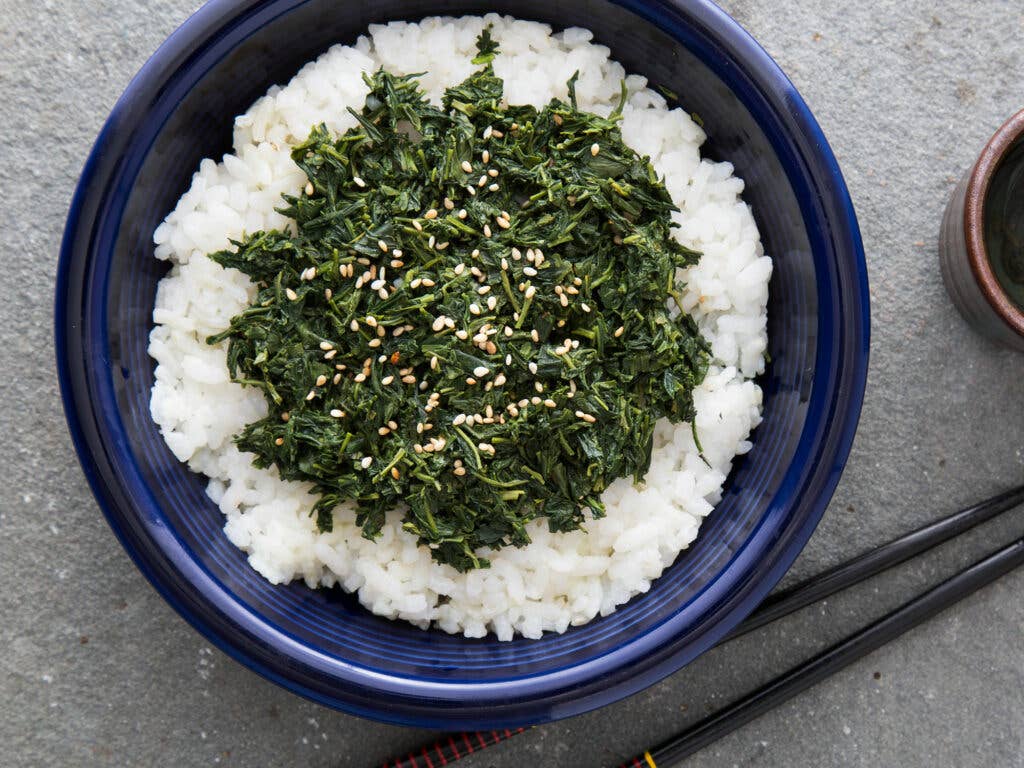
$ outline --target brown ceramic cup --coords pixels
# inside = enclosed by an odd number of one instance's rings
[[[942,221],[939,242],[939,256],[944,283],[951,298],[969,324],[986,337],[1019,351],[1024,351],[1024,312],[1011,300],[998,281],[992,267],[985,241],[985,203],[993,176],[1008,153],[1024,135],[1024,109],[1005,123],[988,142],[974,166],[967,172],[954,191]]]

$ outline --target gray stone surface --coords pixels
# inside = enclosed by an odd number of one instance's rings
[[[5,108],[0,127],[0,335],[0,649],[0,765],[368,766],[422,741],[427,734],[366,722],[318,707],[283,691],[215,651],[168,608],[136,570],[104,523],[76,462],[61,414],[52,358],[51,304],[59,237],[77,173],[108,110],[141,63],[197,4],[197,0],[0,0],[0,90]],[[852,458],[827,515],[790,577],[804,576],[909,528],[1022,479],[1024,358],[993,347],[967,330],[943,293],[936,261],[936,230],[951,186],[995,127],[1024,102],[1024,6],[1003,0],[881,0],[864,4],[791,0],[728,0],[725,5],[777,58],[805,96],[838,154],[860,215],[871,279],[874,337],[868,394]],[[1024,572],[1006,579],[691,759],[691,766],[1024,766],[1021,738],[1024,712]],[[740,694],[976,557],[998,539],[1020,534],[1020,513],[896,573],[708,655],[650,690],[598,712],[538,729],[465,762],[467,768],[531,765],[577,768],[611,765]]]

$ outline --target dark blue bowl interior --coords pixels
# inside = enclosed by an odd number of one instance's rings
[[[170,39],[133,83],[113,114],[87,166],[68,222],[57,295],[59,360],[68,416],[87,473],[114,529],[143,571],[182,614],[229,653],[265,675],[323,703],[384,720],[423,725],[477,727],[531,723],[581,712],[640,689],[676,669],[713,644],[760,601],[809,538],[842,468],[859,411],[866,363],[868,317],[863,257],[853,214],[836,163],[800,98],[766,55],[722,13],[706,2],[525,0],[512,6],[496,2],[404,0],[340,3],[330,0],[222,1],[212,2]],[[709,135],[705,154],[734,163],[775,266],[769,313],[770,366],[762,381],[766,408],[751,453],[738,462],[716,511],[706,522],[696,543],[645,593],[606,618],[539,641],[470,640],[376,618],[339,590],[314,591],[300,585],[272,587],[255,573],[222,533],[222,515],[204,493],[204,481],[173,459],[150,418],[148,404],[154,365],[146,353],[155,289],[167,266],[152,258],[151,233],[186,188],[199,160],[229,151],[233,116],[333,43],[351,43],[372,22],[511,9],[518,16],[562,26],[587,26],[624,66],[677,93],[685,109],[699,114]]]

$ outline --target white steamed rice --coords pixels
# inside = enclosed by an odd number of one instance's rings
[[[740,198],[744,185],[728,163],[712,163],[699,157],[704,131],[681,109],[670,110],[641,76],[628,75],[583,28],[553,34],[546,25],[493,15],[374,26],[352,46],[334,46],[282,87],[275,86],[234,122],[234,154],[202,161],[190,187],[154,234],[157,257],[174,265],[158,287],[149,352],[157,362],[150,412],[175,456],[209,478],[208,493],[226,517],[225,532],[258,572],[275,584],[302,578],[310,587],[341,585],[376,614],[477,638],[491,632],[506,640],[518,633],[531,638],[587,622],[643,592],[696,536],[700,523],[717,502],[734,456],[750,450],[749,436],[760,420],[762,394],[752,378],[763,370],[770,258],[764,256],[754,218]],[[267,412],[262,392],[229,382],[224,345],[209,347],[203,339],[221,331],[255,293],[246,275],[223,268],[204,256],[251,232],[290,225],[278,212],[282,192],[296,194],[306,181],[288,153],[320,121],[339,133],[356,124],[345,107],[361,109],[367,89],[360,75],[383,66],[394,73],[427,72],[421,83],[436,102],[444,88],[472,74],[475,38],[488,22],[502,49],[493,66],[504,80],[507,101],[542,106],[554,97],[567,98],[566,82],[577,69],[580,108],[606,115],[617,101],[623,77],[630,91],[622,122],[622,137],[639,153],[649,155],[679,209],[677,239],[704,254],[698,265],[686,270],[685,304],[713,348],[711,371],[695,394],[698,428],[708,466],[697,454],[689,424],[658,424],[652,464],[642,486],[619,479],[604,494],[608,517],[587,523],[586,531],[552,535],[542,519],[530,524],[531,546],[489,554],[491,568],[464,573],[436,563],[400,526],[401,511],[392,511],[378,541],[364,540],[349,507],[336,509],[333,533],[318,534],[309,512],[314,500],[305,484],[281,481],[274,470],[257,470],[231,441],[238,431]]]

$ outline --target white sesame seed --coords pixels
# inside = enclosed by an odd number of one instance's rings
[[[336,373],[333,378],[332,381],[334,385],[336,385],[340,383],[342,377],[340,373]]]
[[[532,330],[531,331],[531,338],[535,343],[539,343],[539,335],[538,330],[534,329]]]
[[[487,175],[485,174],[480,177],[477,184],[478,187],[484,187],[487,183]]]
[[[454,209],[454,203],[449,197],[444,197],[443,204],[446,210],[450,210]]]
[[[469,161],[465,160],[461,164],[462,169],[466,174],[471,173],[473,169],[472,165]]]
[[[389,249],[387,243],[383,240],[378,240],[378,246],[382,252],[387,253]]]
[[[432,323],[431,327],[434,332],[440,332],[444,327],[444,316],[442,315],[436,318]]]
[[[285,293],[288,299],[292,301],[296,301],[298,297],[296,293],[293,289],[287,288]]]
[[[511,327],[506,325],[503,330],[504,334],[506,337],[510,337],[513,335],[514,331]]]
[[[361,460],[360,465],[364,470],[370,467],[373,461],[373,457],[368,456]]]
[[[386,386],[391,384],[394,380],[394,375],[387,375],[381,379],[381,384]]]
[[[536,374],[538,369],[537,363],[533,361],[531,361],[528,365],[529,371],[530,369],[531,374]]]
[[[459,219],[463,220],[467,218],[468,214],[468,212],[464,209],[460,209],[457,214]]]
[[[477,293],[480,295],[485,295],[491,291],[491,285],[484,285],[477,288]]]
[[[401,382],[407,384],[416,384],[416,377],[410,373],[410,375],[406,375],[401,378]]]
[[[464,272],[465,268],[465,264],[461,262],[455,266],[453,270],[455,275],[460,275]]]
[[[421,284],[423,279],[418,278],[414,278],[410,283],[410,288],[416,290]]]
[[[379,279],[374,281],[370,285],[371,290],[375,291],[379,291],[386,284],[386,280]]]
[[[492,169],[488,170],[488,175],[493,178],[497,177],[499,175],[499,171],[496,169]]]
[[[535,389],[538,393],[542,393],[544,390],[543,384],[539,381],[535,381],[534,383],[534,387]]]
[[[592,156],[597,156],[600,151],[600,146],[597,142],[591,145],[590,151]]]
[[[329,302],[330,301],[333,295],[332,289],[328,288],[324,290],[325,300],[326,298]]]
[[[620,326],[614,331],[613,336],[617,338],[622,336],[624,332],[624,326]]]
[[[319,343],[319,348],[324,351],[328,351],[333,349],[333,344],[327,341],[323,341]]]
[[[305,399],[308,401],[312,400],[316,395],[316,393],[314,390],[310,390],[307,395]]]
[[[472,378],[473,377],[468,377],[466,380],[466,384],[470,386],[472,386],[476,384],[476,379]]]
[[[523,274],[531,277],[537,275],[537,269],[528,266],[523,268]]]
[[[391,431],[387,426],[383,426],[378,429],[378,434],[381,436],[385,436],[391,432]]]
[[[497,218],[496,221],[499,226],[503,229],[507,229],[511,226],[510,222],[506,219],[502,218]],[[492,189],[492,191],[496,191],[496,189]],[[497,185],[492,185],[493,187]]]
[[[315,190],[313,185],[311,182],[307,182],[305,189],[305,195],[309,196],[313,195]]]
[[[479,315],[481,311],[479,306],[475,303],[471,303],[469,306],[469,312],[474,315]]]
[[[571,295],[577,295],[580,293],[579,292],[575,286],[570,286],[564,290],[566,291],[565,292]]]
[[[523,254],[516,248],[512,248],[511,253],[513,259],[517,261],[521,260]]]
[[[468,336],[468,332],[462,329],[455,331],[455,336],[461,340],[465,340]]]
[[[428,388],[429,384],[426,380],[420,382],[419,387],[420,391],[425,390]]]
[[[452,422],[454,426],[458,426],[464,423],[467,417],[465,413],[460,413],[454,418]]]
[[[564,293],[559,296],[559,302],[562,307],[567,307],[569,303],[568,295]]]
[[[487,302],[488,309],[492,311],[496,308],[497,301],[496,297],[492,295],[488,297]]]
[[[466,189],[470,196],[475,196],[476,194],[476,189],[471,186],[467,186]]]
[[[546,407],[551,408],[555,408],[557,404],[554,400],[550,399],[546,399],[543,403]]]
[[[485,237],[490,238],[492,235],[491,229],[490,229],[489,225],[485,224],[483,228],[483,233]]]
[[[466,475],[467,471],[464,467],[460,466],[453,469],[453,474],[460,477]]]
[[[424,218],[430,220],[435,219],[438,215],[438,210],[431,208],[424,214]]]
[[[439,360],[436,356],[432,356],[430,360],[430,366],[431,370],[437,370],[439,366]]]
[[[317,377],[316,382],[316,386],[324,386],[327,381],[327,377],[322,374]]]
[[[480,254],[480,253],[479,249],[475,249],[471,252],[471,256],[474,258],[478,258]],[[478,272],[474,272],[475,275]]]
[[[495,386],[501,386],[505,384],[507,380],[505,374],[500,374],[494,378],[494,382],[493,382]]]
[[[512,363],[512,358],[511,354],[506,354],[505,360],[505,364],[507,365],[511,365]]]
[[[490,159],[490,154],[488,150],[486,149],[485,148],[481,154],[482,160],[484,163],[488,163]]]
[[[429,278],[422,278],[422,285],[425,287],[435,287],[435,281]]]
[[[484,130],[483,135],[483,139],[486,140],[490,139],[493,133],[493,127],[489,125]]]
[[[431,235],[428,240],[428,248],[432,248],[434,247],[436,243],[436,239],[434,235]]]
[[[366,184],[364,180],[360,177],[354,176],[352,180],[357,186],[361,188],[365,188]]]
[[[542,401],[542,399],[538,396],[535,396],[531,397],[530,402],[534,405],[540,405]]]
[[[329,414],[334,418],[341,418],[345,415],[344,412],[339,409],[332,409]]]
[[[591,312],[591,308],[587,303],[583,302],[581,302],[580,307],[585,313],[589,313]]]
[[[418,220],[413,220],[412,223],[413,227],[418,231],[422,231],[422,226],[419,222]]]
[[[473,369],[473,373],[476,377],[481,378],[485,376],[489,373],[489,369],[484,366],[478,366]]]
[[[380,346],[381,342],[379,338],[372,338],[368,343],[369,348],[375,348]]]
[[[502,257],[500,264],[502,270],[507,271],[509,266],[508,262],[506,258]]]
[[[398,426],[397,424],[394,420],[390,420],[386,423],[388,427],[393,430],[397,430]]]
[[[536,292],[535,287],[531,285],[527,287],[524,295],[526,299],[532,299]]]
[[[442,251],[446,249],[450,244],[450,242],[446,241],[437,245],[437,249],[438,251]]]

